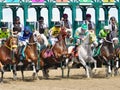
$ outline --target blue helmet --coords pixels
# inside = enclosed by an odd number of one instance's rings
[[[28,32],[32,33],[32,31],[30,27],[31,26],[25,26],[24,31],[24,32]]]

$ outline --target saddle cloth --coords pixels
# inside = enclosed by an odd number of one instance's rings
[[[44,58],[48,58],[54,56],[53,51],[51,49],[47,49],[44,54]]]

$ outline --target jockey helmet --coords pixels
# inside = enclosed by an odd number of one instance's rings
[[[60,22],[55,22],[55,26],[58,27],[62,26],[61,25]]]
[[[91,14],[86,14],[86,17],[90,17],[91,19]]]
[[[27,32],[32,32],[30,26],[25,26],[24,31]]]
[[[82,24],[81,27],[83,30],[87,30],[88,29],[87,24]]]
[[[104,30],[110,30],[109,26],[104,26]]]
[[[63,18],[68,18],[68,14],[63,14]]]

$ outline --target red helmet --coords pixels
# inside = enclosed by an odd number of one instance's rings
[[[86,17],[91,17],[91,14],[86,14]]]
[[[68,18],[68,14],[63,14],[63,18]]]

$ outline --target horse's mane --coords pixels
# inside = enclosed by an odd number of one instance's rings
[[[7,39],[4,44],[5,45],[9,45],[10,43],[10,41],[13,36],[11,36],[8,38]]]
[[[89,43],[89,33],[85,38],[81,44],[83,46],[90,44]]]
[[[33,32],[30,36],[29,41],[29,43],[34,43],[34,39]]]
[[[58,37],[58,40],[54,46],[54,48],[55,52],[57,48],[59,51],[58,51],[59,53],[61,49],[62,51],[61,55],[62,53],[63,55],[63,53],[68,51],[66,47],[66,44],[64,38],[61,33],[60,33]]]

